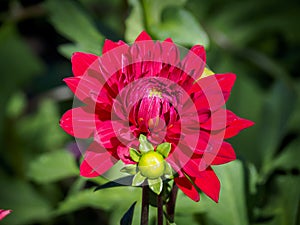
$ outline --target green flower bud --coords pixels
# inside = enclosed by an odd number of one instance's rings
[[[163,175],[165,170],[165,164],[163,156],[159,153],[154,151],[149,151],[141,156],[141,157],[138,164],[138,168],[142,175],[148,178],[153,179],[157,178]]]

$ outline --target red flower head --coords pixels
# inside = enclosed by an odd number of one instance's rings
[[[8,210],[0,209],[0,221],[5,218],[8,214],[10,214],[12,210]]]
[[[84,53],[75,53],[72,58],[72,65],[74,77],[66,78],[65,82],[84,105],[67,111],[63,116],[60,122],[61,127],[68,133],[77,138],[93,138],[92,142],[84,154],[84,159],[80,168],[81,176],[92,177],[103,174],[119,160],[128,165],[136,165],[140,175],[152,180],[159,179],[171,168],[176,174],[174,180],[179,188],[188,196],[195,201],[199,201],[199,195],[196,186],[215,201],[219,198],[220,183],[211,166],[227,163],[237,158],[231,145],[223,140],[238,134],[242,130],[254,124],[250,121],[238,117],[233,113],[223,107],[229,96],[236,77],[233,73],[221,74],[214,74],[205,67],[206,56],[203,46],[198,45],[194,46],[185,54],[169,38],[162,42],[153,40],[146,32],[142,32],[131,46],[121,41],[115,43],[107,39],[104,44],[102,57]],[[150,171],[144,168],[145,165],[150,166]],[[156,166],[165,161],[162,167]]]

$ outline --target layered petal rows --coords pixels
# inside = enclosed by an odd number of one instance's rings
[[[236,77],[233,73],[221,74],[214,74],[206,68],[206,55],[203,46],[198,45],[194,46],[185,54],[169,38],[164,41],[153,41],[146,32],[142,32],[133,44],[129,45],[121,41],[115,43],[109,40],[104,43],[102,56],[76,52],[72,58],[72,67],[74,76],[64,80],[73,93],[84,104],[66,112],[60,122],[61,127],[69,134],[77,138],[87,139],[92,137],[92,143],[85,152],[80,171],[82,176],[91,177],[102,175],[119,160],[126,164],[135,164],[129,153],[129,148],[138,149],[138,137],[144,134],[154,147],[166,141],[171,144],[171,151],[166,160],[172,167],[176,174],[174,180],[179,188],[188,196],[196,202],[200,199],[197,187],[215,201],[219,200],[220,183],[211,166],[227,163],[236,158],[233,148],[225,139],[235,136],[242,130],[253,125],[253,122],[239,117],[224,107],[230,95]]]

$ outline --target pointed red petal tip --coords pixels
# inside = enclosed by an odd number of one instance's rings
[[[237,135],[237,134],[243,130],[252,126],[255,124],[254,122],[249,120],[237,117],[237,119],[230,124],[226,129],[225,133],[225,137],[223,138],[227,139]]]
[[[224,142],[223,141],[222,145],[213,161],[212,162],[211,164],[214,165],[219,165],[223,164],[228,163],[235,160],[236,159],[236,155],[233,148],[230,143]]]
[[[206,54],[204,46],[200,45],[196,45],[194,46],[189,50],[192,51],[194,53],[204,61],[202,62],[206,62]]]
[[[80,172],[81,176],[88,177],[93,177],[101,175],[110,169],[119,159],[114,157],[109,151],[94,141],[91,144],[86,151],[84,156],[84,160],[82,162],[80,166]]]
[[[9,214],[13,211],[12,210],[8,210],[0,209],[0,221],[4,218]]]
[[[60,125],[63,130],[67,133],[75,137],[80,138],[86,139],[91,137],[95,129],[96,125],[99,121],[95,120],[95,115],[93,114],[88,113],[83,109],[85,108],[77,107],[79,108],[74,108],[69,110],[65,112],[60,121]]]
[[[135,42],[140,41],[148,41],[153,39],[151,37],[146,31],[142,31],[138,36],[135,41]]]
[[[80,166],[80,176],[87,177],[87,178],[91,178],[99,176],[99,174],[91,168],[87,162],[85,161],[87,160],[83,160]]]
[[[197,202],[200,200],[200,196],[198,192],[191,182],[185,177],[178,177],[174,179],[174,180],[176,184],[182,192],[194,201]]]
[[[72,69],[74,76],[80,76],[84,74],[87,69],[98,57],[98,56],[91,54],[79,52],[75,52],[72,56],[71,60],[72,64]]]
[[[170,38],[168,38],[163,41],[165,42],[174,43],[172,39]]]
[[[236,75],[232,73],[227,73],[223,74],[215,74],[215,76],[217,79],[223,91],[227,92],[231,92],[231,90],[234,84],[236,79]]]
[[[80,78],[76,77],[66,77],[68,78],[64,78],[63,80],[67,85],[73,93],[76,93],[76,90],[78,85],[80,81]]]
[[[200,190],[217,203],[218,203],[219,199],[220,189],[220,182],[217,176],[211,168],[208,168],[208,169],[199,173],[199,177],[198,177],[193,180],[196,186],[200,188]]]
[[[108,39],[106,39],[103,46],[102,53],[103,54],[111,50],[112,50],[117,47],[124,45],[126,45],[126,43],[120,40],[121,41],[115,42],[114,42]]]

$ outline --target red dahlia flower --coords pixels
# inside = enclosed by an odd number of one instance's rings
[[[77,97],[84,105],[67,111],[63,116],[60,122],[61,127],[68,133],[77,138],[93,138],[92,142],[84,154],[84,159],[80,168],[81,176],[92,177],[103,174],[119,160],[126,164],[136,164],[140,174],[150,180],[163,177],[166,167],[171,167],[176,173],[174,180],[178,187],[188,196],[196,202],[200,199],[196,186],[211,198],[217,202],[219,197],[220,183],[211,166],[227,163],[237,158],[231,145],[223,140],[238,134],[242,130],[254,124],[250,121],[238,117],[233,113],[223,107],[229,96],[236,77],[233,73],[221,74],[214,74],[205,67],[206,55],[203,46],[195,45],[184,55],[179,47],[174,44],[170,38],[163,41],[153,41],[146,32],[142,32],[131,46],[121,41],[115,43],[109,40],[105,40],[102,56],[76,52],[72,58],[72,67],[74,76],[64,80]],[[163,169],[156,166],[163,161],[167,161]],[[149,150],[144,151],[143,146],[151,150],[147,157],[142,155]],[[150,172],[142,167],[150,163]]]
[[[6,217],[7,215],[11,213],[11,210],[8,210],[0,209],[0,221]]]

